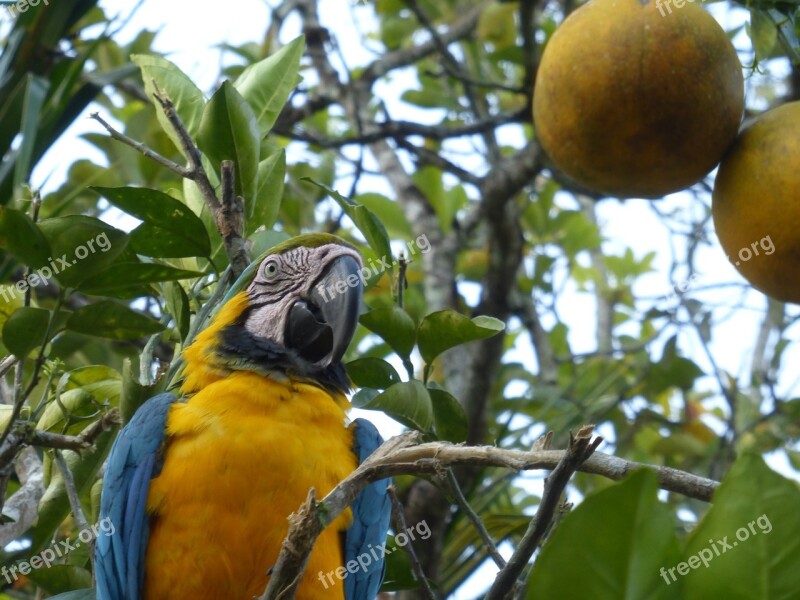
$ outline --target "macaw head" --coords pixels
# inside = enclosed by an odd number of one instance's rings
[[[296,237],[273,248],[254,262],[237,280],[211,324],[184,353],[187,362],[185,390],[188,382],[192,388],[190,368],[193,362],[201,359],[215,370],[249,370],[285,375],[315,382],[343,391],[350,385],[340,362],[356,330],[363,288],[361,275],[362,260],[355,248],[336,236],[325,234],[310,234]]]
[[[242,326],[255,337],[269,340],[295,353],[310,364],[325,367],[340,361],[352,339],[357,323],[363,287],[359,275],[362,264],[360,255],[352,246],[333,236],[317,234],[302,236],[275,248],[261,260],[254,278],[246,290],[250,303],[243,316]]]

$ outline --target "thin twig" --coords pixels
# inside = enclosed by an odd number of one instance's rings
[[[100,123],[109,134],[111,138],[121,142],[133,148],[145,156],[153,160],[182,177],[189,177],[190,170],[159,154],[144,144],[133,139],[121,133],[114,128],[95,112],[90,115],[90,117]]]
[[[535,516],[508,563],[507,567],[499,572],[485,600],[503,600],[513,589],[543,537],[549,528],[563,492],[572,476],[585,460],[592,455],[602,441],[600,437],[592,439],[593,426],[584,426],[574,437],[570,434],[570,444],[556,467],[545,482],[544,492]]]
[[[431,587],[427,577],[412,544],[410,543],[403,546],[409,559],[412,571],[422,587],[421,592],[426,599],[433,600],[437,600],[438,597]],[[391,485],[386,489],[392,504],[392,511],[395,522],[395,532],[397,533],[408,530],[404,514],[404,508],[398,497],[394,486]]]
[[[483,522],[468,502],[464,496],[455,474],[452,469],[447,469],[443,480],[452,492],[457,503],[461,509],[476,529],[487,548],[488,553],[499,569],[504,569],[507,563],[500,553],[494,541],[485,526]]]
[[[13,368],[17,361],[17,358],[13,355],[9,355],[0,360],[0,377],[5,376],[11,368]]]
[[[83,510],[72,473],[63,456],[61,450],[56,449],[54,452],[54,458],[64,480],[65,490],[66,490],[72,512],[79,530],[89,530],[89,525]]]
[[[389,120],[373,124],[373,129],[368,133],[350,137],[334,138],[325,137],[305,130],[282,128],[277,126],[272,130],[276,134],[324,148],[338,148],[350,145],[363,145],[385,139],[405,138],[415,136],[438,141],[481,134],[488,129],[493,129],[506,124],[523,122],[528,118],[524,110],[508,114],[497,114],[459,126],[437,125],[426,125],[409,121]]]

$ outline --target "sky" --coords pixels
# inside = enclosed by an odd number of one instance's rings
[[[230,63],[234,58],[219,49],[222,44],[237,44],[261,40],[269,22],[270,8],[261,0],[230,0],[224,3],[205,0],[145,0],[118,37],[123,43],[144,28],[159,31],[153,48],[164,53],[181,68],[207,93],[211,91],[222,65]],[[686,282],[693,297],[701,301],[718,301],[729,291],[702,291],[706,286],[743,281],[718,245],[701,248],[697,263],[703,265],[703,273],[679,273],[672,281],[667,272],[670,261],[670,237],[657,212],[689,211],[691,204],[686,194],[674,194],[655,206],[652,201],[637,200],[622,202],[608,200],[601,203],[598,210],[601,228],[605,236],[604,252],[620,254],[629,245],[639,258],[651,250],[656,252],[655,271],[642,277],[633,291],[648,297],[663,298],[658,305],[668,309],[677,302],[668,298],[674,284]],[[726,325],[715,330],[712,350],[720,368],[734,374],[745,373],[764,303],[763,295],[754,292],[747,296],[747,309],[736,312]],[[33,184],[46,190],[55,188],[63,181],[68,165],[81,156],[102,162],[102,158],[92,146],[78,137],[82,132],[100,132],[98,123],[88,120],[88,111],[67,132],[39,164],[33,176]],[[372,57],[358,45],[360,23],[363,28],[369,11],[344,0],[334,1],[320,1],[322,22],[334,31],[351,66],[362,64]],[[575,352],[592,351],[596,343],[593,318],[595,307],[591,294],[580,293],[572,284],[560,303],[559,310],[570,322],[570,341]],[[411,109],[398,103],[397,90],[404,86],[382,85],[375,92],[391,109],[394,117],[429,120],[437,116],[423,111],[401,112]],[[679,340],[680,347],[707,371],[711,368],[697,340],[685,333]],[[120,0],[100,0],[108,15],[129,15],[133,2]],[[400,426],[387,417],[370,412],[365,415],[377,424],[386,437],[399,432]],[[711,11],[725,25],[742,22],[743,12],[726,13],[716,4]],[[534,366],[530,346],[524,341],[517,345],[513,358]],[[770,465],[800,480],[788,467],[786,461],[778,454],[769,458]],[[751,99],[756,86],[766,77],[774,77],[780,73],[768,73],[747,79],[748,95]],[[787,377],[778,387],[785,392],[798,389],[798,382],[788,378],[788,368]],[[798,351],[796,347],[784,358],[785,364],[798,364]],[[478,575],[475,581],[486,582],[490,569]],[[715,384],[707,379],[701,385],[713,390]],[[739,35],[737,45],[744,47],[748,43]],[[455,599],[473,597],[475,593],[456,596]]]

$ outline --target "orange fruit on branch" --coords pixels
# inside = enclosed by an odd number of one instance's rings
[[[535,81],[533,111],[536,134],[551,159],[566,175],[582,185],[613,196],[654,198],[686,188],[706,175],[716,165],[737,134],[744,107],[742,70],[735,51],[722,27],[699,6],[677,0],[592,0],[570,14],[554,33],[544,51]]]
[[[712,215],[719,240],[729,259],[752,286],[777,300],[800,303],[800,102],[792,102],[765,112],[743,130],[722,161],[716,178],[712,199]]]

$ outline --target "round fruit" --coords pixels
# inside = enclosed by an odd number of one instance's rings
[[[800,102],[792,102],[766,112],[744,129],[722,161],[716,178],[712,199],[712,213],[717,235],[729,259],[744,277],[756,288],[777,300],[800,303]]]
[[[553,34],[543,53],[534,88],[533,114],[537,135],[550,158],[566,175],[585,186],[614,196],[656,198],[692,185],[714,168],[736,135],[744,108],[742,70],[735,51],[723,29],[700,7],[682,0],[593,0],[573,12]]]

